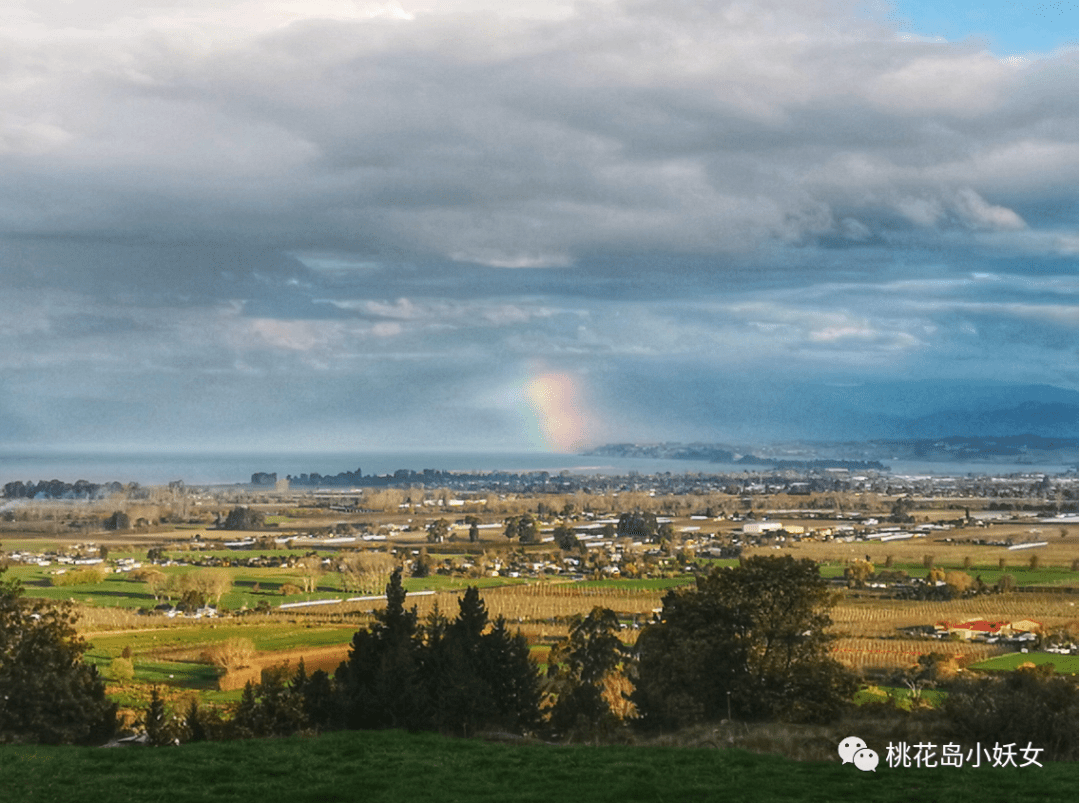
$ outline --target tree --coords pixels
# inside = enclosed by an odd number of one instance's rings
[[[386,552],[364,551],[354,551],[343,554],[338,560],[337,569],[341,578],[342,587],[348,592],[375,593],[384,588],[394,568],[394,559]]]
[[[207,655],[213,664],[226,672],[236,671],[251,665],[255,655],[255,645],[250,639],[233,637],[224,640],[208,650]]]
[[[1054,675],[1052,665],[1029,666],[1014,671],[986,676],[967,676],[951,684],[944,706],[944,712],[952,727],[954,737],[986,745],[994,743],[1030,744],[1047,750],[1042,759],[1061,761],[1077,761],[1078,721],[1077,682],[1075,676]]]
[[[302,589],[305,593],[309,593],[314,592],[317,588],[319,581],[324,574],[322,560],[319,556],[313,553],[303,557],[296,561],[296,566],[298,571]]]
[[[196,573],[196,587],[206,595],[207,599],[213,599],[215,606],[220,605],[220,600],[222,596],[230,591],[233,585],[232,575],[226,569],[204,569]]]
[[[428,577],[432,568],[433,562],[425,547],[419,553],[414,563],[412,571],[412,576],[418,578],[424,578]]]
[[[526,639],[519,633],[511,636],[502,617],[492,624],[476,588],[472,586],[459,601],[459,614],[449,622],[437,608],[420,627],[415,608],[406,611],[400,569],[393,574],[387,588],[387,607],[376,613],[376,623],[356,634],[347,660],[338,667],[335,677],[345,727],[431,729],[470,736],[483,726],[522,730],[536,723],[539,699],[538,678]],[[314,683],[317,674],[303,682],[306,689]],[[321,724],[317,714],[309,713],[314,723]]]
[[[647,541],[657,540],[659,527],[656,515],[648,512],[635,511],[621,514],[618,520],[617,531],[618,536],[623,537],[637,538]]]
[[[447,540],[450,533],[450,524],[446,519],[442,518],[432,522],[427,525],[427,539],[429,543],[441,543]]]
[[[306,671],[302,657],[296,673],[289,687],[293,693],[300,696],[304,713],[311,726],[318,728],[326,728],[335,724],[338,719],[339,709],[337,694],[333,679],[323,670],[317,670],[309,676]]]
[[[146,583],[148,588],[157,602],[163,596],[169,583],[169,577],[163,572],[157,569],[149,567],[141,567],[128,574],[128,579],[133,582],[142,582]]]
[[[370,729],[407,727],[415,721],[417,708],[421,705],[420,664],[421,643],[416,610],[406,610],[400,569],[395,569],[386,588],[387,603],[385,608],[375,613],[375,621],[369,628],[359,630],[354,636],[347,660],[338,667],[335,678],[342,693],[345,725],[352,728]]]
[[[850,563],[844,570],[844,577],[846,578],[849,588],[860,588],[864,587],[866,582],[873,574],[875,568],[873,564],[868,561],[860,559],[856,559]]]
[[[288,681],[288,666],[282,665],[262,670],[260,684],[247,683],[235,715],[230,725],[235,735],[241,738],[279,736],[286,736],[307,728],[309,724],[304,711],[304,700],[302,695],[294,692]]]
[[[778,719],[801,722],[827,721],[839,713],[857,688],[852,674],[827,656],[830,595],[814,561],[754,556],[735,568],[715,569],[706,577],[698,577],[697,588],[671,591],[664,597],[660,622],[646,628],[638,641],[637,687],[632,697],[646,725],[669,727],[724,718],[729,714],[742,719]]]
[[[955,658],[945,654],[936,652],[920,655],[915,664],[900,672],[894,676],[895,683],[904,685],[908,688],[912,701],[918,704],[922,697],[922,692],[927,688],[935,688],[940,682],[948,680],[955,676],[959,668]]]
[[[961,571],[947,571],[943,578],[950,592],[951,596],[956,597],[962,596],[976,584],[974,580],[968,573]]]
[[[554,537],[556,545],[562,550],[567,551],[573,550],[579,548],[580,542],[572,529],[560,524],[554,528]]]
[[[482,641],[481,651],[486,681],[496,705],[497,720],[488,723],[505,728],[511,728],[521,731],[530,729],[537,721],[540,696],[537,668],[531,657],[527,638],[519,631],[511,634],[504,617],[498,616]]]
[[[183,727],[187,741],[198,742],[209,740],[209,734],[205,718],[199,706],[198,699],[193,697],[190,701],[184,716]]]
[[[76,615],[69,604],[54,605],[43,600],[23,600],[21,586],[17,580],[3,581],[0,568],[0,741],[27,741],[53,744],[66,743],[91,743],[108,740],[116,728],[116,706],[105,698],[105,686],[94,667],[83,663],[82,657],[89,645],[75,631]]]
[[[611,731],[618,723],[618,718],[611,707],[607,684],[630,658],[630,651],[617,636],[620,627],[617,615],[611,609],[594,607],[587,617],[577,616],[568,637],[553,649],[548,664],[548,693],[554,700],[549,716],[550,727],[560,736],[594,737]]]
[[[129,515],[121,511],[115,511],[104,523],[105,530],[127,530],[131,529],[131,521]]]
[[[914,502],[910,497],[906,496],[897,499],[893,502],[888,520],[893,523],[911,523],[914,519],[910,514],[914,507]]]
[[[538,675],[523,636],[509,634],[502,618],[491,624],[484,604],[476,587],[469,587],[458,601],[459,614],[451,623],[436,611],[429,619],[425,628],[424,677],[431,722],[427,726],[444,732],[471,735],[484,726],[518,730],[528,729],[536,722],[539,698]]]
[[[265,517],[263,513],[243,506],[237,506],[231,510],[222,526],[226,530],[255,530],[263,528],[265,523]]]
[[[524,514],[520,516],[508,518],[506,522],[505,536],[509,539],[517,538],[521,544],[530,544],[539,542],[539,526],[535,519],[529,514]]]
[[[204,593],[192,588],[183,592],[180,600],[176,606],[181,610],[187,612],[194,612],[205,606],[207,601]]]
[[[179,744],[182,725],[170,716],[164,701],[159,694],[158,688],[155,684],[151,692],[151,698],[143,716],[143,726],[150,745],[158,746]]]

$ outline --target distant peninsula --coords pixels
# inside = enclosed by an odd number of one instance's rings
[[[622,443],[605,445],[586,452],[583,456],[595,456],[706,461],[715,463],[742,466],[765,466],[782,470],[869,469],[887,471],[889,467],[876,460],[834,458],[826,457],[807,459],[796,459],[761,456],[722,444],[705,444],[699,443],[687,444],[673,443],[651,444]]]
[[[1047,437],[1029,434],[1002,436],[959,436],[925,439],[889,439],[836,442],[811,442],[797,441],[753,447],[740,447],[727,444],[690,443],[620,443],[604,445],[583,453],[588,456],[631,457],[705,461],[733,465],[756,465],[784,469],[806,470],[835,468],[889,470],[883,461],[949,462],[981,462],[1026,464],[1045,463],[1077,466],[1077,440],[1070,437]]]

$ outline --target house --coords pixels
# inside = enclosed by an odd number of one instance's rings
[[[938,622],[935,626],[937,632],[961,638],[967,640],[984,640],[1013,637],[1018,639],[1026,634],[1033,635],[1042,628],[1042,624],[1033,620],[1027,619],[1011,621],[992,621],[977,619],[958,623]]]

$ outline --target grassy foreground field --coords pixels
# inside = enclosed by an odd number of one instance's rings
[[[1025,664],[1031,663],[1037,666],[1052,664],[1056,673],[1063,674],[1077,674],[1080,667],[1080,661],[1076,655],[1061,655],[1038,652],[1031,653],[1013,653],[996,657],[973,665],[973,668],[985,670],[1012,671]]]
[[[0,746],[0,785],[22,803],[87,800],[103,803],[124,802],[248,801],[287,800],[291,803],[346,801],[531,801],[542,803],[565,799],[596,801],[831,801],[992,800],[1025,801],[1072,800],[1077,790],[1077,765],[1046,763],[1044,767],[892,769],[884,762],[872,773],[838,762],[799,762],[737,750],[648,747],[559,747],[544,745],[506,745],[396,732],[346,732],[306,738],[191,744],[176,748],[97,749]]]

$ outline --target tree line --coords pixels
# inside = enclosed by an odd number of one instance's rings
[[[18,481],[6,483],[3,487],[0,496],[7,499],[63,499],[67,498],[82,499],[101,499],[121,492],[125,489],[118,481],[101,484],[81,480],[71,483],[53,479],[26,482]]]

